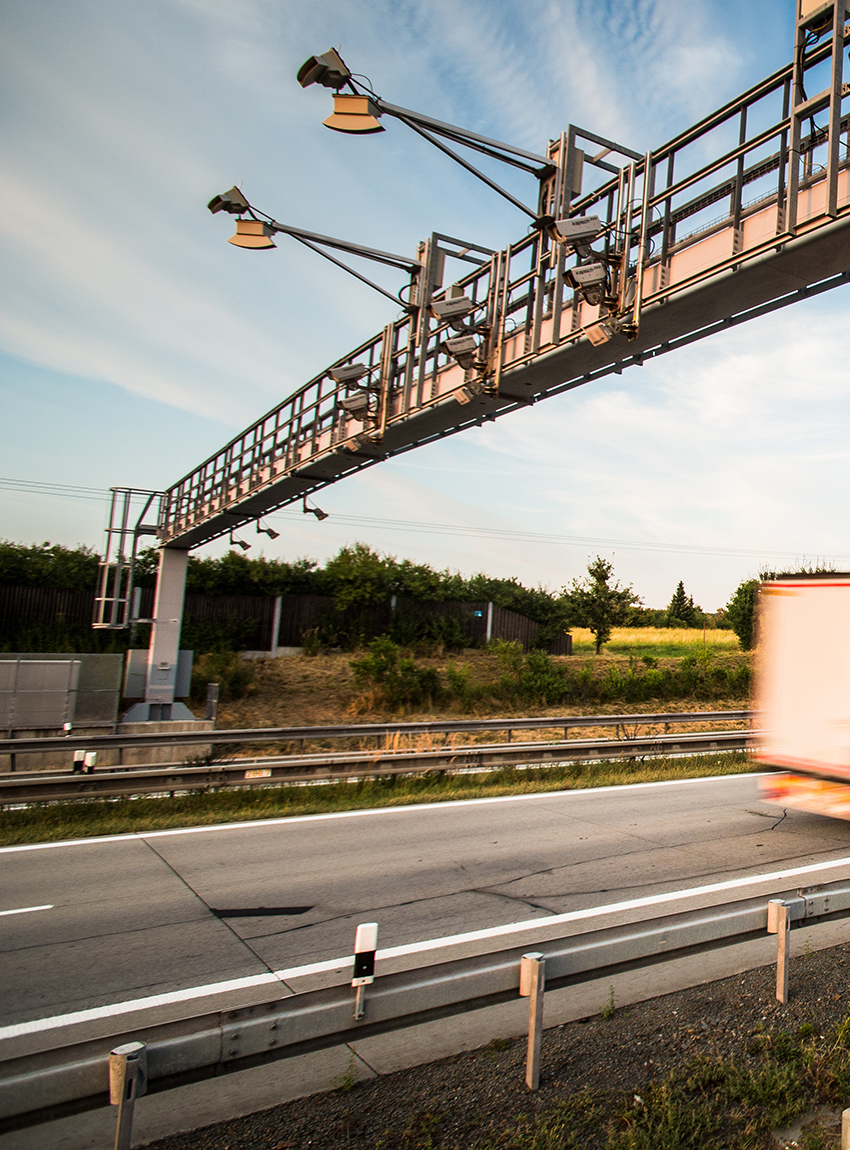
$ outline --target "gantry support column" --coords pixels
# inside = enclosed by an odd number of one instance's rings
[[[160,714],[151,714],[150,718],[169,719],[171,705],[174,701],[189,551],[175,548],[162,548],[160,558],[147,669],[145,704],[160,705]]]

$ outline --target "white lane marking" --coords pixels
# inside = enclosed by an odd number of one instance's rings
[[[0,911],[0,916],[12,915],[44,910],[48,909],[52,909],[54,904],[44,904],[44,905],[13,909],[5,910]]]
[[[651,788],[755,778],[761,777],[772,772],[750,772],[743,774],[683,779],[566,790],[537,792],[528,794],[371,808],[302,816],[295,816],[156,831],[0,847],[1,854],[129,841],[147,840],[151,838],[279,826],[283,824],[298,825],[311,822],[470,807],[481,805],[567,797],[579,797],[584,795]]]
[[[740,878],[606,905],[459,934],[381,950],[376,953],[376,961],[431,951],[455,945],[526,932],[542,926],[547,932],[553,926],[611,914],[625,910],[669,903],[700,895],[776,881],[850,865],[850,857]],[[234,989],[241,989],[271,983],[283,983],[295,978],[338,970],[349,971],[355,958],[351,955],[256,976],[212,984],[63,1015],[30,1021],[0,1028],[0,1040],[128,1013],[138,1010],[185,1001]]]
[[[0,1040],[22,1036],[60,1027],[73,1025],[181,1002],[208,996],[270,983],[280,985],[279,979],[272,973],[245,977],[119,1003],[7,1026],[0,1028]]]

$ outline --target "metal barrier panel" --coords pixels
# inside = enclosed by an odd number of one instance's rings
[[[16,652],[5,655],[6,659],[21,662],[43,661],[52,659],[71,660],[79,664],[79,676],[76,686],[76,704],[73,714],[68,718],[46,725],[61,729],[64,722],[72,721],[77,725],[112,725],[116,721],[121,692],[121,685],[124,657],[120,654],[76,653],[60,653],[53,655],[29,652]],[[27,729],[27,724],[16,719],[13,726],[22,729]],[[0,721],[0,727],[10,727],[5,721]]]
[[[7,729],[55,729],[74,721],[81,664],[78,659],[64,660],[38,660],[10,659],[0,661],[0,725]]]

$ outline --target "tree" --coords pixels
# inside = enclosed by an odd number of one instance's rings
[[[611,579],[614,573],[612,564],[598,556],[587,566],[588,578],[580,581],[575,578],[569,588],[564,588],[564,595],[568,598],[570,621],[575,625],[587,627],[594,636],[598,656],[604,643],[608,641],[613,627],[625,621],[631,606],[639,604],[640,600],[631,587],[623,587]]]
[[[759,579],[750,579],[742,582],[737,588],[726,607],[726,617],[737,637],[743,650],[749,650],[753,647],[754,629],[754,614],[756,598],[759,586]]]
[[[692,596],[687,595],[682,580],[678,584],[667,610],[667,620],[668,626],[680,625],[685,627],[694,626],[697,612],[701,609],[695,607]]]

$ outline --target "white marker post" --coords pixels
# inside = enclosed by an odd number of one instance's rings
[[[73,773],[82,773],[85,763],[86,754],[85,750],[80,749],[73,751]]]
[[[109,1054],[110,1104],[118,1106],[118,1115],[114,1150],[130,1150],[131,1146],[133,1114],[135,1099],[146,1093],[147,1073],[147,1053],[145,1043],[133,1042],[115,1048]]]
[[[97,752],[87,752],[84,757],[85,773],[89,774],[94,773],[97,757]]]
[[[358,925],[356,933],[354,963],[352,985],[356,990],[354,1018],[359,1021],[365,1013],[364,998],[364,987],[374,982],[375,956],[377,945],[378,923],[365,923]]]
[[[544,995],[545,983],[545,956],[539,952],[529,952],[521,957],[519,995],[529,997],[529,1022],[526,1076],[526,1084],[529,1089],[536,1091],[539,1085],[539,1074],[542,1040]]]
[[[768,922],[767,927],[768,933],[777,933],[777,954],[776,997],[778,1001],[784,1004],[788,1002],[789,992],[790,934],[791,923],[790,905],[782,900],[769,900],[768,905]]]

